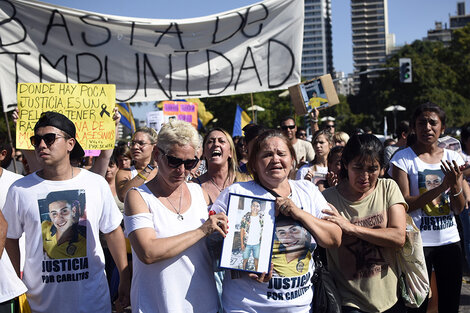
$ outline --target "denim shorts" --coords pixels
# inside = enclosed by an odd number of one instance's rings
[[[259,259],[260,249],[260,244],[255,244],[257,245],[246,245],[245,249],[243,252],[243,259],[248,259],[250,256],[250,252],[253,251],[253,258],[258,259]]]

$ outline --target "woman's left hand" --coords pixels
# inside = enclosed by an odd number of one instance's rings
[[[460,189],[462,185],[462,181],[463,175],[460,169],[455,160],[453,160],[452,163],[449,161],[441,161],[441,169],[445,176],[444,181],[444,183],[448,184],[446,186],[450,188],[457,188],[456,192],[458,192]]]
[[[325,216],[321,219],[326,220],[332,222],[336,224],[341,228],[344,233],[349,234],[353,233],[354,231],[354,224],[353,224],[348,220],[342,216],[341,216],[337,210],[332,204],[328,203],[331,209],[325,209],[321,212],[327,214],[327,216]]]
[[[293,217],[291,218],[297,219],[297,216],[303,211],[295,205],[291,199],[283,197],[278,197],[277,199],[276,197],[275,210],[275,216],[278,216],[279,213],[284,214],[282,215]]]
[[[272,277],[273,271],[273,265],[271,262],[271,265],[269,273],[265,273],[265,272],[259,275],[254,273],[251,273],[247,275],[252,279],[255,280],[260,283],[265,283],[269,281]]]

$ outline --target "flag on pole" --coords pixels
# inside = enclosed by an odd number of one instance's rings
[[[248,114],[238,105],[237,105],[234,123],[233,129],[232,136],[242,136],[243,134],[242,129],[248,124],[252,121]]]
[[[118,110],[121,115],[120,123],[122,124],[129,129],[130,129],[132,133],[134,133],[136,129],[134,118],[132,113],[131,108],[129,103],[117,103]]]

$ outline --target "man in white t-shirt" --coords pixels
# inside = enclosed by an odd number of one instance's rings
[[[296,153],[297,167],[298,168],[304,164],[309,162],[313,160],[315,156],[315,152],[314,152],[312,144],[309,142],[296,138],[296,134],[297,128],[294,118],[290,117],[286,117],[280,121],[280,126],[283,133],[289,140],[293,147]]]
[[[263,215],[260,211],[261,204],[259,200],[253,198],[251,205],[251,211],[246,214],[242,219],[240,226],[241,248],[243,255],[243,269],[246,270],[249,257],[253,254],[254,264],[254,271],[257,271],[259,259],[261,238],[262,234],[263,226]]]
[[[5,244],[8,225],[2,213],[6,196],[6,192],[12,183],[22,177],[21,175],[8,171],[0,167],[0,184],[3,190],[0,194],[0,312],[19,312],[18,300],[18,296],[26,292],[27,288],[26,287],[16,274],[8,255],[4,248]],[[0,156],[0,162],[2,157]]]
[[[115,203],[110,189],[103,177],[83,169],[73,167],[70,162],[70,158],[81,158],[85,153],[76,139],[75,125],[64,115],[54,112],[44,112],[35,126],[31,142],[35,149],[35,154],[42,169],[15,182],[8,192],[4,209],[4,215],[9,225],[8,229],[6,247],[15,268],[19,274],[19,258],[18,239],[24,232],[26,237],[26,259],[23,276],[23,281],[28,288],[27,297],[33,312],[111,312],[111,306],[106,278],[104,272],[104,254],[99,239],[99,231],[103,232],[109,249],[120,273],[119,298],[116,303],[117,307],[129,305],[130,278],[124,237],[121,227],[122,215]],[[65,220],[59,221],[52,217],[51,212],[57,209],[64,217],[69,213],[74,215],[74,223],[70,227],[70,237],[63,241],[58,240],[59,228],[64,226]],[[55,204],[53,209],[49,204]]]

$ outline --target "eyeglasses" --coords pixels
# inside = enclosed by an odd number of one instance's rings
[[[168,166],[172,168],[177,168],[181,166],[181,164],[185,164],[184,165],[185,170],[190,170],[194,168],[197,164],[199,160],[198,156],[193,159],[182,160],[182,159],[168,155],[161,149],[159,147],[159,151],[166,157]]]
[[[55,133],[47,133],[47,134],[40,136],[42,135],[35,135],[30,137],[30,141],[33,147],[34,146],[36,149],[40,144],[43,139],[44,141],[44,142],[48,147],[52,145],[58,137],[59,138],[66,138],[65,136],[59,135]]]
[[[334,128],[335,126],[335,124],[330,124],[325,126],[327,128]]]
[[[146,145],[150,145],[153,143],[149,143],[141,141],[130,141],[132,142],[128,142],[128,147],[132,148],[132,147],[137,145],[139,148],[143,148]]]
[[[297,136],[302,137],[306,137],[307,136],[306,133],[299,133],[299,135]]]
[[[291,130],[295,129],[296,126],[294,125],[284,125],[280,127],[282,128],[280,129],[284,130],[291,129]]]

